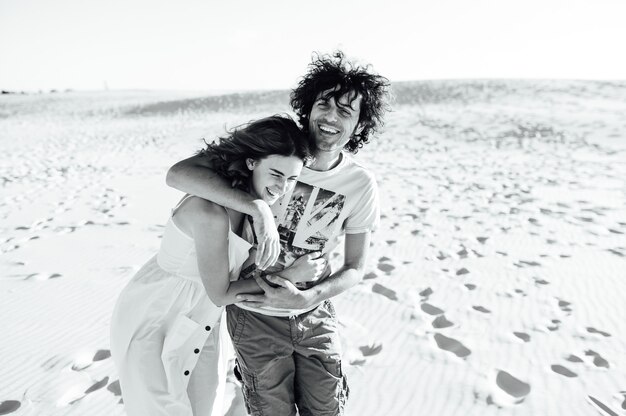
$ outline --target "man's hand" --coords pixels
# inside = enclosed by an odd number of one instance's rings
[[[327,255],[322,255],[321,252],[317,251],[299,257],[288,267],[281,271],[275,274],[288,280],[292,283],[297,286],[298,283],[314,283],[328,275],[327,270],[329,266],[328,264]]]
[[[256,213],[253,217],[253,225],[258,244],[255,261],[258,269],[264,270],[276,262],[280,253],[280,241],[276,225],[270,207],[265,201],[258,199],[253,202],[256,208]]]
[[[260,295],[248,294],[241,294],[237,296],[237,300],[246,305],[253,307],[269,307],[289,309],[304,309],[314,305],[314,300],[309,292],[297,289],[289,280],[276,276],[269,275],[265,278],[272,283],[278,285],[277,287],[272,287],[259,277],[254,277],[257,283],[265,293]]]

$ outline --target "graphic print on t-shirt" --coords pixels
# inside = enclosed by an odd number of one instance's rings
[[[299,257],[314,251],[322,251],[329,239],[333,238],[340,226],[339,218],[344,206],[345,196],[341,194],[321,188],[312,186],[298,181],[291,193],[287,193],[271,207],[277,225],[280,238],[281,252],[277,263],[265,270],[270,273],[279,271],[289,266]],[[242,279],[251,277],[255,270],[253,263],[245,266],[241,274]],[[255,246],[250,252],[250,259],[254,258]]]

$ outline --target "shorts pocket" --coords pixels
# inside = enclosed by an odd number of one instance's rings
[[[349,397],[349,392],[350,392],[348,383],[346,375],[343,373],[340,362],[340,378],[341,376],[340,386],[338,394],[339,412],[340,416],[344,414],[346,402]]]
[[[248,372],[239,365],[238,366],[238,370],[242,387],[242,391],[247,412],[250,416],[263,416],[260,404],[260,400],[257,391],[257,380],[256,376]]]
[[[240,341],[245,325],[246,315],[246,311],[233,305],[229,305],[226,307],[227,319],[227,328],[230,336],[234,345],[238,345]]]

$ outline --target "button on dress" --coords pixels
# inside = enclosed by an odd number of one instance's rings
[[[115,306],[111,326],[111,350],[118,372],[126,412],[130,416],[146,415],[152,416],[223,415],[223,401],[228,361],[232,354],[232,346],[225,325],[221,325],[221,318],[224,308],[213,304],[206,293],[198,269],[194,240],[179,229],[170,217],[166,225],[159,252],[142,267],[123,290]],[[228,258],[230,281],[237,280],[241,267],[248,256],[249,243],[229,230]],[[178,205],[173,212],[184,202],[185,198]]]

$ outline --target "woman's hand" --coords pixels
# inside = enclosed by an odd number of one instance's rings
[[[276,262],[280,253],[280,241],[279,236],[272,212],[268,204],[260,198],[252,202],[255,207],[255,215],[252,216],[254,231],[257,238],[258,247],[256,252],[255,263],[258,269],[264,270]]]
[[[327,256],[320,253],[322,252],[316,251],[302,256],[298,258],[288,267],[276,274],[289,281],[299,287],[301,283],[308,283],[312,284],[327,276],[326,270],[329,266],[328,263]]]
[[[279,276],[269,275],[265,278],[276,287],[271,286],[260,277],[255,277],[255,281],[265,294],[238,294],[237,301],[242,304],[252,307],[270,307],[288,309],[303,309],[311,307],[317,303],[321,302],[311,291],[298,289],[289,281]]]

